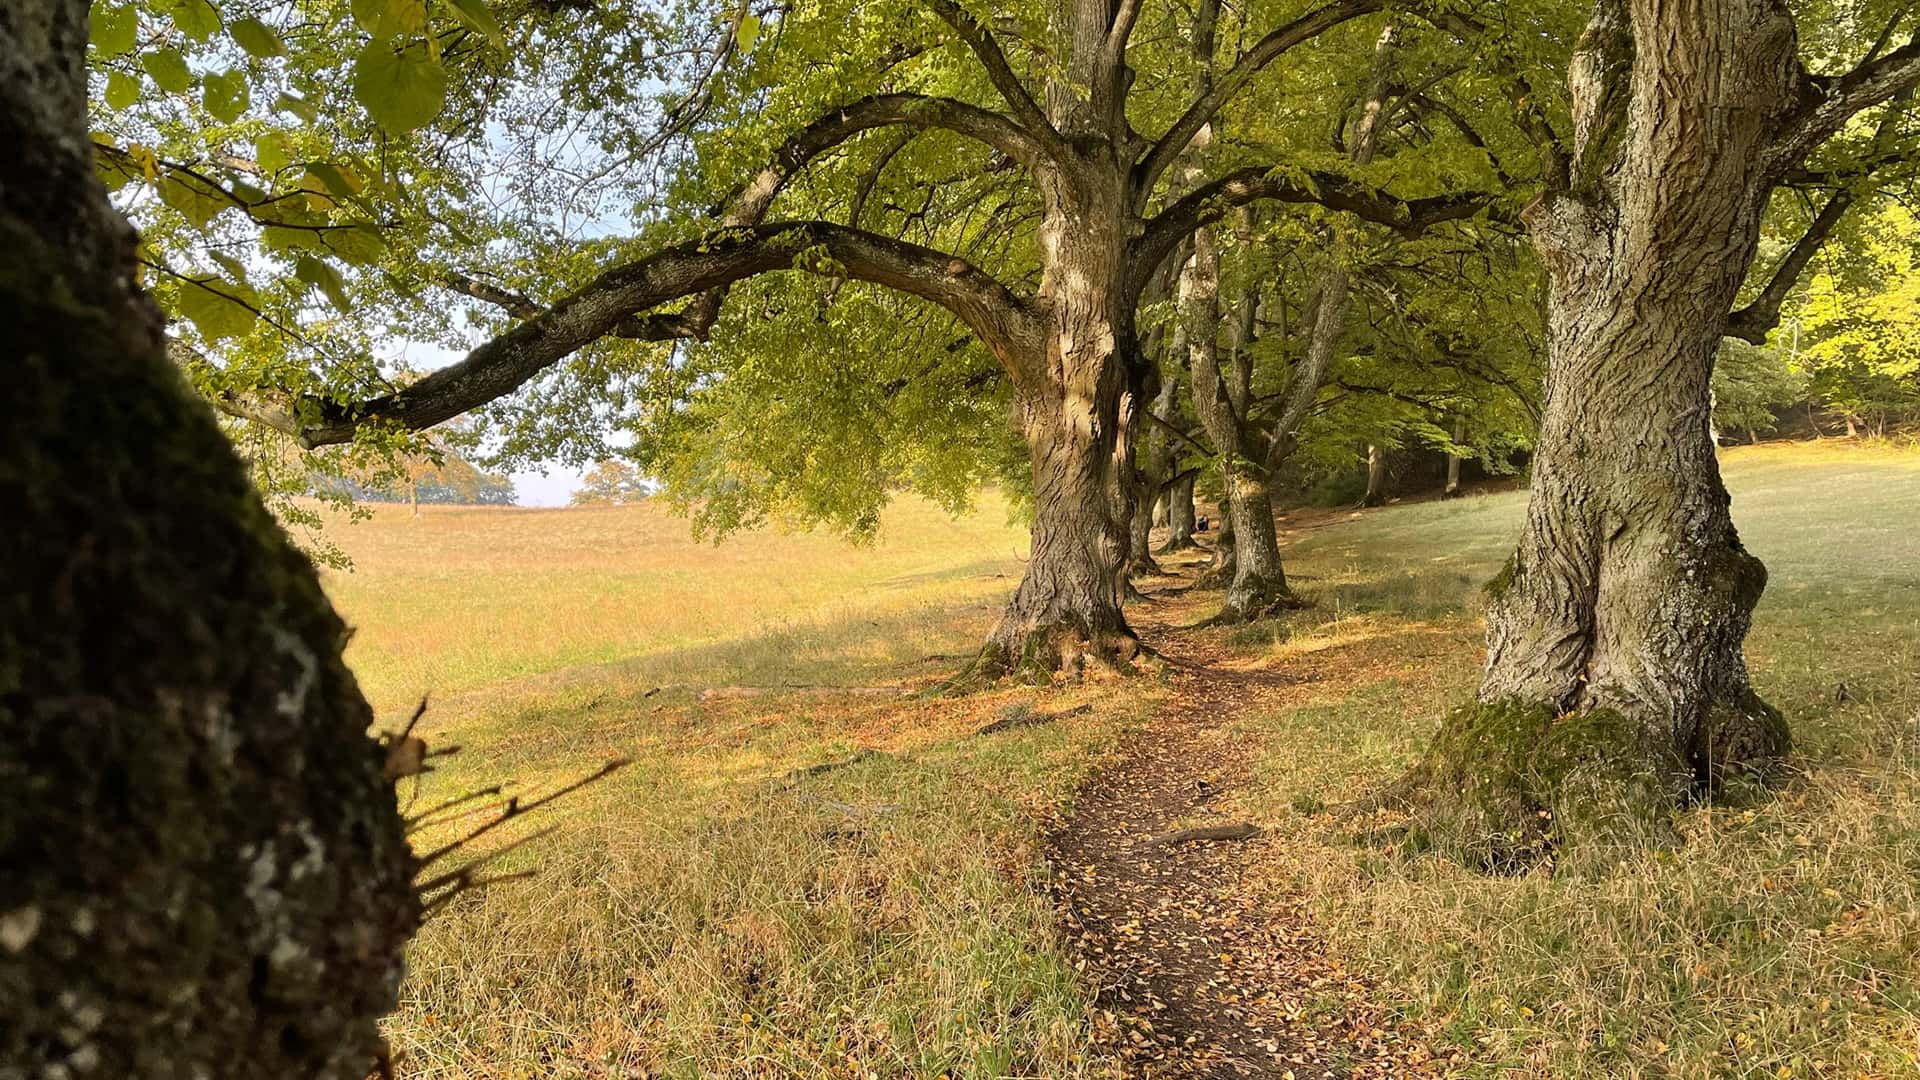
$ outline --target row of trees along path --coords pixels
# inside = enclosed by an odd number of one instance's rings
[[[972,60],[955,96],[872,87],[790,130],[765,168],[734,188],[710,234],[617,262],[552,304],[465,282],[519,320],[453,365],[402,389],[357,399],[242,381],[215,388],[218,404],[319,446],[380,428],[425,428],[509,395],[552,365],[599,340],[701,337],[741,279],[794,268],[873,282],[951,311],[1004,366],[1027,438],[1037,510],[1032,563],[981,658],[983,673],[1124,661],[1138,645],[1121,612],[1139,395],[1135,301],[1194,231],[1253,201],[1312,203],[1409,233],[1504,209],[1496,191],[1448,191],[1403,198],[1343,173],[1226,164],[1165,190],[1198,135],[1278,60],[1353,26],[1433,26],[1500,83],[1540,167],[1519,216],[1547,270],[1547,392],[1524,535],[1489,612],[1489,662],[1480,702],[1454,714],[1400,794],[1431,817],[1436,841],[1493,870],[1525,865],[1551,843],[1608,841],[1656,825],[1672,802],[1736,769],[1763,769],[1787,747],[1786,724],[1751,689],[1740,650],[1765,572],[1735,536],[1709,437],[1708,376],[1722,335],[1762,336],[1832,223],[1823,214],[1760,285],[1743,295],[1769,199],[1811,170],[1858,178],[1907,158],[1843,134],[1868,109],[1898,110],[1920,73],[1907,7],[1866,3],[1799,23],[1782,0],[1599,0],[1577,41],[1556,34],[1564,4],[1504,4],[1494,26],[1453,5],[1337,0],[1253,30],[1206,86],[1168,107],[1160,80],[1135,76],[1182,34],[1134,37],[1143,18],[1176,19],[1137,0],[1056,0],[1035,18],[987,22],[947,0],[929,0],[945,37],[914,31],[901,56],[956,47]],[[8,253],[0,293],[11,329],[0,490],[35,526],[6,532],[0,566],[10,603],[0,621],[0,773],[16,796],[0,802],[0,864],[18,868],[0,898],[0,1055],[34,1075],[360,1077],[376,1053],[375,1019],[394,1003],[401,946],[420,916],[410,855],[366,709],[338,656],[343,635],[307,564],[274,528],[212,422],[183,395],[137,270],[162,268],[106,200],[95,171],[150,178],[175,205],[263,214],[289,200],[88,139],[88,10],[77,0],[8,0],[0,25],[0,225]],[[828,220],[766,221],[773,199],[810,164],[861,131],[935,130],[985,146],[1025,172],[1036,208],[1034,285],[1000,280],[958,254]],[[448,103],[445,58],[425,19],[354,7],[374,25],[350,80],[389,135],[422,127]],[[142,62],[161,89],[203,81],[181,53],[226,27],[218,5],[169,5],[175,36]],[[310,162],[311,196],[345,208],[369,201],[340,169]],[[364,255],[372,221],[352,224],[281,221],[277,236],[336,236]],[[100,53],[141,48],[121,8],[104,9],[92,36]],[[236,10],[231,33],[249,55],[285,55],[287,42]],[[204,87],[210,114],[237,117],[249,98],[230,71]],[[459,42],[502,32],[484,3],[461,3]],[[217,330],[233,297],[194,283],[192,311]],[[313,256],[293,271],[332,293],[342,282]],[[382,138],[387,162],[420,148]],[[894,54],[855,61],[884,75]],[[445,110],[471,119],[474,96]]]

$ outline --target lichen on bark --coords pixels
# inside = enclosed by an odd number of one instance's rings
[[[0,318],[9,329],[0,376],[0,499],[15,525],[0,536],[0,850],[0,1075],[361,1080],[376,1057],[378,1020],[396,1001],[403,947],[418,919],[412,859],[364,702],[340,655],[346,631],[327,603],[311,566],[277,529],[209,413],[165,358],[159,315],[132,281],[133,236],[91,176],[84,106],[85,5],[77,0],[21,0],[0,26],[0,242]]]

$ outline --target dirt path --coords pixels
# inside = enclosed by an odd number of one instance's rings
[[[1284,1078],[1415,1076],[1424,1072],[1406,1061],[1409,1049],[1367,1001],[1368,987],[1325,954],[1301,908],[1255,886],[1248,873],[1272,839],[1155,843],[1152,839],[1183,828],[1237,822],[1226,804],[1250,767],[1248,747],[1231,736],[1232,719],[1242,711],[1272,707],[1314,676],[1235,664],[1206,634],[1179,628],[1205,615],[1218,595],[1174,598],[1164,589],[1138,625],[1143,637],[1174,664],[1175,699],[1157,720],[1079,792],[1072,818],[1050,839],[1049,852],[1063,922],[1097,986],[1099,1040],[1126,1062],[1126,1075],[1139,1077]]]

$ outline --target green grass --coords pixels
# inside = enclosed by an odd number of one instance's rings
[[[1797,772],[1781,790],[1741,806],[1693,809],[1679,818],[1686,844],[1598,875],[1490,879],[1433,858],[1406,860],[1356,841],[1337,816],[1318,812],[1364,793],[1414,761],[1445,708],[1471,695],[1480,664],[1478,587],[1503,561],[1525,505],[1520,493],[1392,509],[1299,537],[1291,566],[1310,577],[1321,604],[1265,649],[1282,665],[1329,649],[1352,653],[1355,680],[1241,723],[1267,754],[1245,806],[1286,837],[1272,882],[1310,895],[1334,944],[1377,973],[1462,1076],[1914,1076],[1920,1040],[1920,652],[1920,455],[1800,445],[1733,450],[1724,461],[1738,528],[1773,576],[1748,647],[1757,687],[1795,723]]]
[[[686,540],[684,525],[653,510],[392,512],[340,534],[359,568],[328,583],[358,633],[348,656],[385,716],[436,690],[423,730],[434,744],[465,746],[424,781],[416,808],[501,780],[537,793],[622,755],[635,763],[546,815],[556,833],[506,855],[499,869],[533,875],[462,899],[424,928],[390,1033],[409,1077],[1108,1077],[1113,1065],[1086,1048],[1087,997],[1054,930],[1038,842],[1080,781],[1127,727],[1148,722],[1167,699],[1152,679],[928,702],[870,691],[948,672],[979,638],[1017,574],[1025,540],[992,502],[956,524],[923,503],[900,506],[871,550],[814,537],[750,536],[716,549]],[[1280,835],[1259,875],[1271,888],[1303,894],[1329,947],[1375,982],[1458,1075],[1583,1077],[1910,1076],[1920,1047],[1920,730],[1920,455],[1806,444],[1733,450],[1725,465],[1743,538],[1773,571],[1748,650],[1759,689],[1791,717],[1801,746],[1790,783],[1749,803],[1682,814],[1686,846],[1593,876],[1492,879],[1358,842],[1336,811],[1415,759],[1444,709],[1472,694],[1480,663],[1479,589],[1505,558],[1524,506],[1518,493],[1341,515],[1305,510],[1282,522],[1293,572],[1318,605],[1289,619],[1217,634],[1245,657],[1306,678],[1235,720],[1259,758],[1254,782],[1231,801]],[[1093,713],[986,738],[972,734],[1005,708],[1040,701],[1050,711],[1090,700]],[[701,687],[867,687],[867,691],[699,697]],[[884,753],[808,779],[788,774],[862,748]]]

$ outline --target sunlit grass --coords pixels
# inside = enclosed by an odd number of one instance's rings
[[[757,536],[711,549],[652,508],[585,512],[432,511],[417,523],[398,513],[342,534],[360,568],[328,583],[359,632],[349,656],[386,714],[401,712],[426,688],[441,692],[422,727],[435,745],[465,745],[423,784],[419,806],[502,779],[536,792],[623,755],[635,763],[548,814],[557,833],[509,855],[501,868],[534,875],[456,903],[421,933],[392,1033],[406,1075],[422,1077],[846,1076],[1111,1076],[1086,1046],[1086,997],[1042,891],[1039,835],[1121,730],[1150,721],[1167,698],[1154,679],[927,702],[879,690],[924,684],[975,645],[1018,572],[1024,537],[993,504],[958,523],[921,504],[900,507],[871,551],[816,537]],[[1357,842],[1332,812],[1413,761],[1444,708],[1471,695],[1481,661],[1479,587],[1505,559],[1524,507],[1519,493],[1284,520],[1291,570],[1317,605],[1288,619],[1220,633],[1246,665],[1272,665],[1304,680],[1236,720],[1256,756],[1255,781],[1222,808],[1272,825],[1270,887],[1304,891],[1328,945],[1373,979],[1463,1076],[1913,1076],[1920,972],[1920,457],[1830,444],[1733,450],[1726,466],[1742,536],[1773,572],[1749,648],[1757,683],[1796,723],[1799,775],[1772,797],[1682,815],[1686,846],[1595,877],[1492,879]],[[1048,710],[1094,701],[1093,713],[996,736],[972,734],[1010,704],[1044,698]],[[787,687],[850,686],[854,691],[699,697],[705,687]],[[864,748],[884,753],[808,779],[790,773]]]
[[[1292,566],[1311,577],[1321,606],[1254,644],[1282,666],[1342,637],[1377,659],[1356,682],[1303,696],[1299,704],[1242,721],[1266,760],[1245,806],[1283,833],[1271,874],[1276,887],[1307,891],[1335,945],[1375,971],[1463,1076],[1913,1076],[1920,1047],[1920,652],[1920,456],[1819,445],[1779,445],[1730,451],[1724,465],[1742,538],[1773,574],[1748,650],[1758,688],[1795,722],[1797,775],[1780,791],[1743,806],[1695,809],[1679,817],[1685,845],[1594,876],[1488,878],[1436,859],[1405,860],[1358,842],[1336,816],[1322,812],[1363,794],[1413,761],[1446,707],[1471,695],[1481,661],[1478,587],[1505,558],[1525,504],[1521,493],[1397,508],[1300,537]]]
[[[1119,727],[1142,720],[1152,703],[1093,688],[1048,696],[1103,699],[1097,714],[989,737],[972,735],[1004,708],[1042,695],[1019,689],[952,702],[911,700],[880,688],[919,684],[961,662],[1018,573],[1026,539],[995,499],[957,522],[921,502],[899,505],[870,549],[812,536],[748,535],[715,548],[689,540],[685,523],[647,506],[609,510],[388,512],[341,535],[357,566],[328,585],[358,632],[348,657],[385,714],[401,713],[422,690],[437,692],[421,729],[433,744],[464,747],[424,781],[413,810],[505,780],[520,794],[549,790],[618,756],[633,764],[509,833],[558,826],[490,869],[532,875],[461,900],[432,920],[413,945],[402,1007],[388,1026],[405,1075],[417,1077],[1106,1076],[1084,1044],[1085,999],[1068,955],[1055,944],[1038,835]],[[858,748],[882,752],[853,766],[801,779],[792,770],[847,758]],[[420,838],[430,847],[459,834],[444,826]],[[846,694],[789,688],[851,686]]]
[[[887,513],[877,541],[859,549],[828,535],[748,533],[716,545],[692,539],[686,522],[655,505],[555,510],[425,507],[416,520],[402,507],[379,507],[372,522],[335,526],[330,534],[355,561],[352,571],[327,574],[327,588],[356,630],[347,655],[367,695],[383,713],[404,709],[425,693],[442,695],[584,665],[615,664],[659,682],[749,683],[781,676],[791,681],[833,682],[939,651],[950,612],[988,604],[1004,595],[1026,549],[1025,529],[1009,521],[1004,501],[989,495],[977,512],[955,520],[921,500],[903,499]]]

